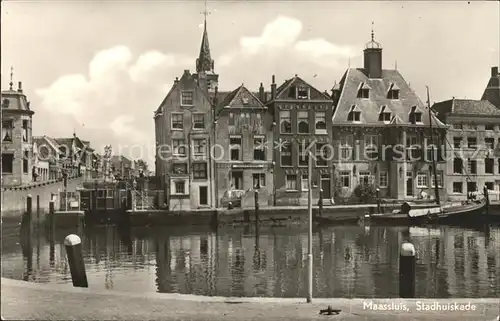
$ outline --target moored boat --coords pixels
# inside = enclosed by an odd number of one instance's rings
[[[378,213],[365,215],[363,219],[364,223],[394,224],[409,225],[419,225],[433,223],[444,223],[469,219],[473,219],[477,220],[478,217],[482,218],[482,215],[488,203],[486,198],[480,200],[469,202],[447,204],[442,206],[425,208],[412,209],[408,202],[402,205],[400,210],[396,210],[391,213]]]

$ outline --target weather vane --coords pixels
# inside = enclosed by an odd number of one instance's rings
[[[10,88],[11,91],[13,88],[13,72],[14,68],[15,67],[11,66],[10,79],[10,84],[9,82]]]
[[[210,14],[212,13],[208,11],[207,8],[207,0],[205,0],[205,7],[204,11],[203,11],[200,13],[204,15],[204,19],[206,23],[206,19],[209,14]]]
[[[372,20],[372,24],[371,37],[372,41],[374,41],[374,23]]]

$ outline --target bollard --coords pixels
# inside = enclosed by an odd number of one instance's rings
[[[489,198],[489,194],[487,186],[485,185],[483,189],[485,200],[486,201],[486,205],[485,210],[487,216],[489,213],[489,204],[490,206]]]
[[[401,298],[415,298],[415,287],[416,265],[416,252],[413,244],[407,242],[402,244],[401,249],[400,255],[399,270],[399,293]]]
[[[257,225],[259,222],[259,191],[257,190],[255,190],[254,194],[255,212],[255,221]]]
[[[40,217],[40,195],[37,195],[36,201],[37,213],[37,220],[39,223]]]
[[[72,279],[74,287],[88,287],[88,285],[83,257],[82,248],[81,238],[74,234],[71,234],[66,237],[64,241]]]
[[[323,213],[323,190],[321,187],[320,192],[320,214],[322,217]]]
[[[377,206],[377,213],[381,214],[381,209],[380,194],[380,190],[378,187],[376,190]]]

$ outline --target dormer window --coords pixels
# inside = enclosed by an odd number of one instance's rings
[[[411,109],[409,116],[410,123],[413,124],[417,124],[422,123],[422,113],[418,110],[417,110],[416,106],[413,106]]]
[[[192,106],[194,102],[193,95],[193,91],[182,91],[181,94],[181,106]]]
[[[369,93],[371,88],[365,83],[361,83],[360,87],[358,91],[357,98],[369,99]]]
[[[379,121],[381,121],[385,123],[389,123],[391,120],[391,112],[385,105],[380,108],[379,117]]]
[[[297,87],[297,99],[309,99],[309,88],[307,87],[306,87],[301,86]]]
[[[360,122],[361,120],[361,111],[358,106],[354,105],[353,105],[350,110],[348,116],[348,121],[353,122]]]
[[[245,97],[243,98],[242,99],[244,105],[248,105],[249,101],[249,99]]]
[[[392,83],[389,89],[387,98],[393,100],[398,100],[399,98],[399,94],[400,90],[398,86],[394,83]]]

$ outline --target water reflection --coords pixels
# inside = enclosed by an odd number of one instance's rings
[[[44,230],[22,221],[20,229],[4,229],[2,255],[2,276],[36,282],[72,284],[63,243],[65,236],[71,233],[80,233],[83,242],[89,287],[139,292],[155,291],[230,296],[306,297],[307,291],[307,229],[252,227],[214,231],[206,230],[197,231],[163,228],[149,228],[122,230],[115,227],[103,227],[81,230]],[[333,228],[318,229],[313,235],[314,292],[316,297],[397,297],[399,246],[405,239],[410,239],[417,249],[417,275],[416,292],[419,297],[498,297],[500,293],[500,229],[491,227],[487,232],[445,227],[429,229],[415,228],[342,226]]]

